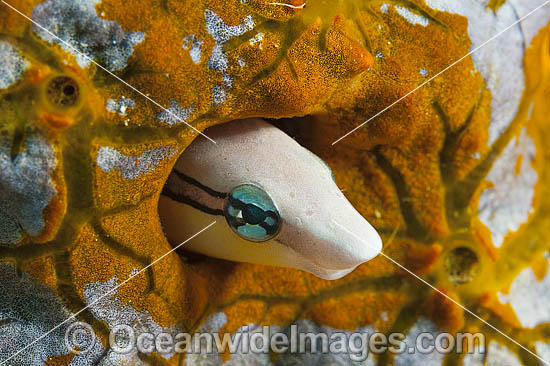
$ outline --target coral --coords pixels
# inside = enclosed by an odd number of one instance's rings
[[[60,44],[63,48],[72,53],[75,57],[80,67],[84,68],[90,65],[90,58],[96,58],[106,66],[110,71],[120,70],[126,67],[128,59],[131,55],[135,46],[144,40],[145,36],[142,32],[128,33],[124,32],[118,23],[102,19],[96,14],[95,7],[101,0],[65,1],[48,0],[39,4],[33,9],[32,18],[37,24],[34,29],[39,36],[46,41]]]
[[[0,319],[1,324],[0,331],[0,356],[2,360],[10,356],[15,356],[10,363],[21,365],[40,365],[53,356],[70,354],[71,350],[67,348],[65,341],[65,332],[77,320],[69,318],[70,312],[66,309],[58,295],[48,286],[40,283],[24,273],[20,278],[12,265],[5,263],[0,263],[0,279],[3,283],[2,288]],[[102,346],[98,343],[96,347],[85,355],[72,357],[71,365],[90,365],[99,360],[102,352]],[[52,332],[40,343],[30,344],[38,338],[63,322],[67,322]],[[31,345],[27,351],[16,355],[18,351],[27,345]]]
[[[3,65],[3,69],[0,73],[0,89],[5,89],[12,85],[21,78],[25,70],[29,65],[17,48],[14,47],[11,43],[4,41],[0,41],[0,61]]]
[[[52,146],[39,135],[31,134],[27,137],[24,150],[12,158],[10,147],[13,136],[5,133],[0,143],[0,168],[2,172],[0,179],[0,207],[3,213],[0,222],[0,245],[12,246],[18,243],[24,233],[37,237],[43,231],[45,224],[42,215],[43,210],[57,193],[50,175],[56,164],[56,158]]]
[[[541,357],[548,357],[550,324],[541,294],[548,288],[550,243],[550,130],[548,126],[550,83],[550,10],[548,5],[433,80],[429,79],[540,4],[542,0],[447,1],[441,0],[334,1],[322,0],[275,2],[264,0],[199,1],[81,0],[11,1],[12,6],[73,45],[68,46],[0,3],[0,170],[0,359],[87,305],[91,305],[74,319],[91,325],[98,340],[92,352],[72,354],[62,339],[68,323],[11,360],[14,365],[76,365],[120,363],[172,365],[244,364],[287,365],[303,362],[354,364],[346,355],[175,354],[169,358],[153,353],[127,358],[111,353],[107,344],[110,327],[120,318],[135,321],[152,329],[243,332],[265,325],[287,331],[293,322],[310,332],[401,331],[409,341],[419,332],[484,332],[487,346],[467,355],[370,354],[364,365],[538,364],[530,354],[381,256],[363,265],[341,280],[326,281],[296,270],[230,262],[192,255],[180,249],[147,268],[171,249],[157,217],[158,197],[178,156],[197,136],[197,131],[213,125],[247,117],[262,117],[283,128],[329,164],[342,191],[384,238],[383,252]],[[333,142],[427,80],[428,84],[332,146]],[[144,271],[96,304],[94,300],[144,267]],[[144,96],[97,67],[88,56],[140,91]]]
[[[107,101],[106,107],[108,111],[112,112],[113,113],[117,113],[122,116],[126,115],[126,110],[129,108],[134,108],[136,103],[132,100],[123,96],[119,100],[109,99]]]

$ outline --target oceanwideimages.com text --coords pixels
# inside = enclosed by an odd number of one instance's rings
[[[121,325],[115,327],[110,331],[109,344],[112,351],[122,354],[137,352],[144,354],[156,353],[169,355],[174,353],[199,354],[221,353],[240,354],[254,353],[259,354],[273,353],[277,354],[292,353],[298,354],[313,353],[348,354],[352,361],[364,361],[370,353],[377,354],[388,352],[396,354],[407,353],[416,353],[427,354],[435,352],[443,354],[456,353],[458,354],[472,352],[476,349],[485,348],[485,336],[481,333],[419,333],[412,338],[401,333],[359,332],[333,332],[329,333],[315,332],[300,332],[295,324],[287,328],[284,332],[274,327],[264,326],[244,331],[240,330],[234,333],[216,333],[211,332],[187,333],[143,332],[139,333],[131,326]],[[92,347],[97,340],[88,325],[84,323],[75,323],[68,330],[65,338],[68,346],[78,352],[84,352]],[[92,332],[87,333],[88,339],[83,337],[88,329]]]

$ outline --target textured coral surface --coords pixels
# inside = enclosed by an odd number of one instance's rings
[[[384,237],[383,252],[550,363],[550,230],[550,26],[550,5],[542,9],[333,146],[333,142],[528,13],[544,1],[332,0],[289,1],[287,6],[263,0],[200,1],[79,0],[13,1],[9,4],[41,25],[34,25],[3,2],[0,11],[0,361],[12,356],[9,365],[222,365],[334,365],[539,365],[541,361],[380,255],[341,280],[326,281],[296,270],[229,262],[174,252],[121,286],[115,287],[170,250],[157,216],[157,198],[178,155],[191,143],[197,132],[215,124],[252,116],[270,119],[328,162],[346,196]],[[418,332],[484,332],[488,346],[476,354],[372,354],[361,364],[344,355],[294,354],[117,354],[108,348],[109,330],[122,323],[146,331],[243,331],[247,326],[270,325],[283,329],[293,323],[307,332],[359,331],[403,332],[410,341]],[[76,320],[90,324],[99,341],[87,353],[73,354],[63,340],[65,332]],[[66,323],[15,356],[19,350],[67,318]],[[75,319],[68,316],[88,305]]]

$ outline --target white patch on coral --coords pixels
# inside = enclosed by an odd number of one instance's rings
[[[223,362],[219,354],[223,351],[217,348],[216,341],[213,342],[213,353],[206,352],[205,345],[205,341],[200,342],[200,339],[193,337],[191,344],[191,348],[193,352],[187,355],[185,361],[185,365],[190,366],[209,366],[214,365],[235,366],[247,365],[262,366],[273,366],[268,353],[255,353],[251,350],[243,352],[244,342],[244,337],[249,337],[253,334],[262,332],[262,327],[252,324],[240,327],[237,331],[231,335],[227,350],[232,355],[227,362]],[[227,315],[220,311],[209,316],[200,326],[195,336],[206,333],[213,334],[218,334],[222,342],[225,334],[219,333],[221,328],[227,323]],[[280,327],[276,326],[270,326],[270,334],[280,331]],[[200,350],[200,352],[195,352],[195,350]]]
[[[419,71],[422,76],[426,77],[428,74],[428,73],[427,69],[421,68],[423,69],[419,69],[421,70]]]
[[[0,135],[0,246],[11,246],[17,244],[24,233],[33,236],[37,236],[41,233],[45,226],[43,215],[43,210],[57,193],[54,183],[50,175],[56,166],[56,157],[52,146],[46,139],[39,135],[34,133],[29,134],[23,142],[23,150],[13,157],[11,147],[14,138],[13,134]]]
[[[473,352],[469,352],[465,354],[462,362],[462,366],[484,366],[485,352],[485,347],[477,345],[476,345]]]
[[[128,108],[134,108],[135,106],[135,102],[129,98],[127,98],[123,96],[118,101],[113,99],[108,99],[106,104],[106,108],[109,112],[116,113],[117,113],[122,116],[126,115],[126,112]]]
[[[532,39],[544,25],[548,24],[550,16],[550,6],[545,6],[527,18],[519,24],[508,30],[471,55],[476,68],[482,75],[492,95],[491,108],[491,122],[489,130],[489,143],[493,144],[509,125],[517,114],[524,87],[524,78],[523,65],[524,47],[528,47]],[[472,43],[471,50],[478,48],[484,43],[504,30],[530,11],[543,4],[545,0],[510,0],[505,2],[495,14],[488,7],[489,0],[426,0],[426,4],[432,8],[468,17],[468,32]]]
[[[531,267],[525,269],[516,277],[512,283],[508,294],[498,293],[499,301],[504,304],[510,304],[513,308],[522,326],[528,328],[533,328],[545,322],[550,322],[550,272],[546,273],[545,277],[540,282],[536,277]]]
[[[370,325],[357,328],[352,332],[341,329],[337,329],[327,326],[321,326],[309,320],[300,320],[296,322],[296,332],[300,334],[305,334],[310,333],[316,335],[327,335],[329,340],[333,337],[333,341],[336,339],[344,339],[346,342],[346,347],[339,352],[320,353],[319,346],[317,352],[312,352],[309,346],[305,348],[306,352],[290,353],[281,354],[276,366],[308,365],[327,365],[350,366],[356,365],[367,366],[375,366],[377,363],[369,349],[369,345],[364,343],[360,344],[360,349],[355,353],[351,353],[347,343],[348,340],[354,340],[351,336],[352,333],[362,333],[370,336],[377,331]],[[291,340],[291,327],[286,327],[283,331]],[[355,347],[359,346],[359,341],[355,338],[356,342]]]
[[[255,37],[251,38],[249,41],[250,45],[258,44],[259,49],[261,50],[263,49],[262,45],[263,35],[261,32],[258,32]]]
[[[444,354],[440,353],[433,349],[433,352],[427,353],[423,353],[419,352],[411,353],[406,352],[398,354],[394,357],[394,366],[441,366]],[[429,333],[433,335],[435,339],[441,332],[432,321],[422,317],[417,320],[417,321],[410,329],[406,335],[404,341],[406,345],[406,349],[417,349],[416,344],[418,336],[422,333]],[[428,347],[428,344],[423,345]]]
[[[176,100],[171,100],[171,104],[170,107],[156,115],[156,118],[165,123],[171,125],[175,125],[186,122],[189,117],[194,110],[194,106],[192,105],[188,108],[184,108],[180,106]]]
[[[269,345],[257,343],[261,352],[254,352],[253,348],[243,352],[243,344],[250,344],[254,339],[253,335],[264,331],[263,327],[255,324],[249,324],[239,328],[236,332],[231,335],[231,339],[234,345],[234,349],[228,361],[223,362],[214,343],[215,352],[207,353],[204,349],[204,344],[200,343],[202,352],[188,354],[184,363],[188,366],[209,366],[214,365],[235,366],[247,365],[262,366],[321,365],[328,365],[351,366],[355,365],[370,366],[375,366],[376,362],[372,354],[368,352],[368,344],[363,346],[367,347],[360,353],[367,358],[362,361],[353,360],[344,348],[339,352],[320,353],[321,345],[316,352],[312,352],[309,346],[305,347],[305,352],[278,354],[276,363],[272,362],[269,351]],[[292,327],[290,326],[284,329],[277,325],[271,325],[267,332],[269,338],[275,333],[284,333],[289,341],[293,338],[289,334],[304,335],[308,333],[318,335],[326,335],[328,340],[336,338],[340,335],[347,342],[352,332],[345,330],[340,330],[325,326],[320,326],[308,320],[300,320]],[[211,315],[200,327],[197,333],[218,333],[228,320],[225,313],[219,312]],[[375,329],[371,326],[359,327],[353,332],[360,333],[373,334]],[[247,336],[248,342],[243,341]],[[219,335],[223,340],[223,334]],[[260,346],[266,346],[263,350]]]
[[[229,66],[228,58],[223,49],[224,44],[232,38],[239,36],[253,29],[255,23],[251,15],[246,16],[241,24],[233,26],[227,25],[224,22],[216,13],[209,9],[206,9],[204,14],[206,23],[206,28],[209,34],[213,37],[215,44],[208,62],[208,67],[213,70],[220,71],[223,77],[223,81],[222,85],[217,85],[212,89],[213,95],[213,105],[219,105],[226,101],[228,91],[233,83],[233,77],[226,72]]]
[[[547,343],[540,341],[536,342],[535,343],[536,354],[548,363],[550,363],[550,343]],[[545,365],[541,360],[540,364],[541,366],[545,366]]]
[[[75,57],[80,67],[85,68],[91,64],[90,59],[95,59],[108,69],[112,71],[121,70],[126,67],[128,59],[132,55],[134,47],[146,38],[143,32],[125,32],[117,22],[103,19],[98,16],[95,8],[102,0],[47,0],[38,4],[32,11],[32,19],[55,35],[55,37],[43,29],[35,25],[33,27],[34,31],[45,41],[58,44],[64,49]],[[57,38],[63,39],[63,43]]]
[[[486,361],[486,366],[504,366],[502,365],[511,366],[522,366],[522,364],[519,360],[517,356],[505,346],[501,345],[494,341],[489,343]]]
[[[7,41],[0,40],[0,65],[2,65],[0,69],[0,89],[6,89],[20,80],[26,69],[31,65],[23,56],[17,48]]]
[[[138,311],[131,306],[125,303],[119,298],[117,288],[118,280],[116,275],[113,278],[105,282],[97,282],[87,284],[84,289],[84,299],[92,315],[97,319],[106,323],[110,330],[118,326],[130,326],[134,331],[136,337],[144,333],[151,333],[155,337],[162,333],[169,333],[174,335],[182,331],[176,326],[163,327],[154,321],[150,313],[146,309]],[[144,365],[138,355],[138,351],[134,346],[128,353],[124,354],[117,353],[115,350],[110,349],[101,361],[103,365],[119,365],[123,364]],[[175,353],[171,353],[161,353],[162,357],[169,360]]]
[[[385,3],[381,5],[380,9],[383,13],[387,13],[389,9],[389,7],[390,5],[386,3]]]
[[[189,51],[190,56],[192,60],[195,64],[200,64],[202,56],[202,48],[203,42],[201,39],[197,38],[193,35],[189,35],[184,38],[184,42],[182,46],[184,49]]]
[[[541,28],[549,23],[550,13],[549,5],[547,5],[538,10],[523,21],[518,25],[521,27],[522,33],[525,38],[525,42],[528,47],[535,36],[540,32]],[[546,2],[543,0],[508,0],[509,5],[512,6],[518,18],[521,18],[539,6]]]
[[[526,222],[532,209],[532,202],[538,177],[536,170],[532,166],[536,153],[536,148],[533,141],[523,129],[518,139],[513,139],[505,149],[502,154],[496,161],[486,177],[487,180],[493,183],[493,187],[484,190],[481,195],[478,211],[479,218],[491,231],[493,243],[496,247],[500,247],[509,232],[517,231],[522,223]],[[521,156],[521,167],[517,176],[515,171],[517,162]]]
[[[227,322],[227,315],[223,312],[212,313],[199,327],[198,330],[199,333],[204,332],[210,332],[214,333],[219,331]]]
[[[197,343],[197,338],[193,337],[191,345],[192,353],[188,354],[185,360],[185,365],[190,366],[220,365],[223,364],[227,366],[240,365],[242,364],[231,361],[238,355],[237,348],[231,352],[232,354],[230,360],[224,364],[219,354],[224,350],[219,350],[215,342],[213,344],[213,353],[206,352],[204,341]],[[221,328],[227,323],[227,315],[223,312],[218,312],[210,315],[200,326],[196,335],[203,333],[215,334],[219,334],[220,339],[223,339],[223,334],[219,333]],[[253,361],[255,365],[265,365],[265,356],[258,358],[258,355],[250,353],[243,364],[247,364],[246,361]],[[242,326],[235,333],[231,335],[231,341],[238,343],[242,334]],[[200,352],[195,352],[195,350],[200,350]],[[262,358],[262,362],[258,361]]]
[[[215,105],[221,105],[227,98],[228,93],[226,89],[221,85],[214,85],[212,89],[213,103]]]
[[[423,26],[426,27],[429,23],[428,19],[418,14],[412,12],[408,9],[404,7],[399,6],[395,5],[397,6],[394,6],[396,11],[404,18],[410,23],[414,25],[418,24]]]
[[[462,366],[520,366],[523,364],[518,360],[517,356],[506,347],[499,345],[496,341],[491,341],[486,352],[484,347],[476,347],[474,353],[466,353],[463,359]]]
[[[111,147],[104,146],[99,149],[97,153],[97,165],[106,173],[118,169],[125,179],[134,179],[155,169],[161,161],[174,155],[178,151],[176,148],[168,147],[162,147],[146,150],[139,156],[131,156],[125,155],[116,149]]]
[[[70,317],[71,313],[65,306],[53,289],[46,285],[38,282],[26,273],[18,274],[13,266],[7,263],[0,263],[0,363],[12,357],[5,365],[43,366],[53,356],[69,355],[72,351],[68,347],[65,341],[66,332],[77,320]],[[96,340],[88,351],[76,355],[72,358],[70,366],[89,366],[96,365],[104,351],[101,341]],[[50,330],[51,334],[32,345],[30,344]],[[97,339],[95,334],[80,334],[85,337],[89,335],[93,339]],[[29,347],[16,355],[14,354],[29,345]],[[60,325],[57,329],[53,328]]]

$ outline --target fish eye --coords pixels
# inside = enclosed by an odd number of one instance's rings
[[[279,213],[273,201],[266,191],[257,185],[249,184],[244,184],[236,187],[230,192],[225,203],[224,210],[224,215],[231,229],[244,239],[251,241],[260,242],[268,240],[274,237],[279,231],[282,221]]]

